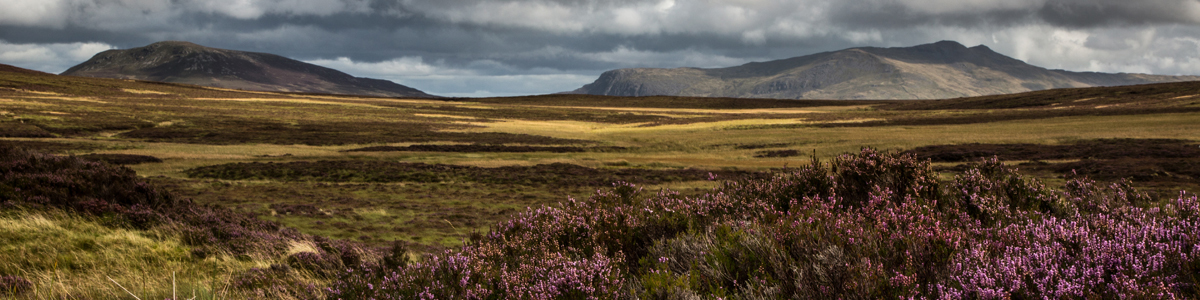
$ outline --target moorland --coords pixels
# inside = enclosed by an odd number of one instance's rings
[[[1200,82],[1043,91],[945,100],[845,101],[567,95],[457,99],[414,99],[245,91],[143,81],[71,77],[7,68],[0,70],[0,134],[6,171],[0,190],[0,258],[0,293],[26,298],[102,299],[128,296],[182,298],[407,298],[426,292],[441,298],[581,298],[635,294],[650,299],[775,298],[802,295],[870,298],[912,296],[1016,297],[1124,295],[1197,297],[1195,196],[1181,191],[1200,191]],[[1094,234],[1065,230],[1061,222],[1087,224]],[[1132,242],[1135,227],[1167,231],[1139,235],[1145,243]],[[1118,247],[1092,251],[1093,245],[1135,243],[1128,251]],[[1058,269],[1101,274],[1041,275]],[[1016,280],[1018,287],[1006,289],[996,280]],[[1051,269],[1020,269],[1053,261]]]

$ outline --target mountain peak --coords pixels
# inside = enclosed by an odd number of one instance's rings
[[[940,48],[955,49],[968,49],[964,45],[956,41],[948,40],[945,40],[937,42],[930,44]]]
[[[49,74],[43,72],[32,70],[22,68],[10,65],[0,64],[0,72],[14,73],[29,74],[33,74],[44,75]]]
[[[668,69],[630,69],[619,72],[607,72],[597,80],[572,92],[586,94],[628,96],[672,95],[691,96],[802,99],[933,99],[1013,93],[1055,88],[1126,85],[1164,82],[1200,80],[1197,76],[1160,76],[1133,74],[1080,73],[1040,68],[995,52],[983,45],[969,48],[955,41],[940,41],[935,43],[906,47],[881,48],[862,47],[765,62],[754,62],[734,67],[698,70]]]
[[[433,97],[418,90],[389,81],[355,77],[336,70],[306,63],[273,54],[249,52],[212,48],[185,41],[164,41],[137,48],[105,51],[96,55],[91,59],[66,71],[62,75],[159,81],[248,90],[361,95],[395,97]]]
[[[130,49],[131,50],[155,51],[174,50],[181,50],[193,52],[206,51],[216,52],[225,51],[233,51],[208,47],[190,42],[184,41],[161,41],[138,48]]]
[[[153,47],[151,48],[162,47],[184,47],[203,48],[207,48],[209,47],[202,46],[191,42],[183,41],[159,41],[161,42],[156,42],[149,45],[146,47]]]

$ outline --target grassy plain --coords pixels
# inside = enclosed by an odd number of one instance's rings
[[[415,163],[482,167],[487,171],[516,166],[562,163],[626,174],[639,170],[663,171],[688,169],[760,172],[807,163],[812,155],[825,159],[865,147],[904,151],[924,146],[972,144],[1019,144],[1064,145],[1099,139],[1174,139],[1194,147],[1200,140],[1200,82],[1129,87],[1059,90],[1023,94],[928,101],[806,101],[664,97],[624,98],[572,95],[477,99],[402,99],[237,91],[174,84],[67,77],[27,72],[0,72],[0,143],[67,155],[114,154],[149,156],[162,160],[127,166],[157,185],[202,204],[220,205],[311,234],[384,246],[397,239],[422,252],[453,247],[526,208],[590,196],[603,183],[539,184],[520,180],[480,182],[457,179],[438,181],[333,181],[284,177],[229,180],[217,175],[189,177],[189,169],[245,163],[262,163],[268,168],[298,162]],[[346,151],[373,146],[403,147],[428,144],[575,147],[583,152],[504,152]],[[80,222],[67,218],[43,218],[36,216],[3,216],[2,228],[64,228]],[[703,193],[716,183],[692,177],[645,184],[651,189],[668,188],[692,195]],[[167,259],[180,249],[167,237],[115,241],[111,243],[167,253]],[[93,239],[108,244],[111,236],[136,236],[126,232],[104,232],[87,229],[64,238],[77,245]],[[1061,184],[1063,172],[1045,168],[1037,175]],[[226,269],[249,268],[252,262],[207,262]],[[791,150],[800,156],[767,157],[763,152]],[[1186,180],[1175,180],[1171,187],[1197,189]],[[191,273],[190,280],[212,280],[215,275]],[[47,282],[52,274],[43,272],[26,276]],[[1056,162],[1076,162],[1083,158],[1064,158]],[[940,162],[940,166],[953,166],[959,162]]]
[[[474,231],[486,231],[488,226],[523,208],[587,196],[598,186],[540,186],[516,183],[430,182],[328,182],[260,179],[234,180],[189,177],[187,169],[242,162],[283,163],[303,161],[369,161],[460,165],[492,168],[558,163],[605,169],[684,169],[767,171],[807,161],[812,153],[821,159],[866,147],[896,150],[943,144],[1063,144],[1105,138],[1155,138],[1200,141],[1200,83],[1187,83],[1115,88],[1060,90],[1024,94],[929,101],[802,101],[660,97],[626,98],[567,95],[480,99],[401,99],[238,91],[159,83],[66,77],[32,73],[5,73],[0,82],[0,133],[4,142],[78,155],[94,153],[152,156],[163,162],[129,165],[141,175],[199,202],[224,205],[317,234],[381,244],[398,238],[430,249],[453,246]],[[621,149],[562,153],[546,152],[346,152],[352,149],[374,146],[402,147],[426,144],[459,145],[474,144]],[[701,191],[709,182],[660,182],[652,187]],[[319,214],[290,214],[279,210],[290,205],[312,205]],[[795,150],[800,156],[764,158],[763,152]]]

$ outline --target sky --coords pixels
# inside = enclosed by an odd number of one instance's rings
[[[218,48],[271,53],[336,69],[357,76],[391,80],[435,95],[460,97],[546,94],[573,90],[596,79],[605,70],[635,67],[725,67],[863,46],[905,47],[951,39],[967,46],[986,45],[995,51],[1046,68],[1079,71],[1143,73],[1170,75],[1200,75],[1200,0],[589,0],[0,0],[0,63],[58,74],[104,50],[140,47],[157,41],[180,40]]]

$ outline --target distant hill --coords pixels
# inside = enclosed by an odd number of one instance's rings
[[[214,87],[246,90],[337,94],[395,97],[434,97],[421,91],[386,80],[355,77],[336,70],[302,62],[273,54],[237,51],[206,47],[187,42],[170,41],[155,43],[144,47],[122,50],[112,50],[101,52],[89,60],[65,71],[62,75],[143,80],[191,84]]]
[[[1199,81],[1200,76],[1167,76],[1136,74],[1113,74],[1043,69],[997,53],[983,45],[969,48],[956,42],[943,41],[936,43],[904,48],[854,48],[766,62],[756,62],[734,67],[710,69],[692,68],[659,69],[655,68],[620,69],[605,72],[596,81],[570,93],[621,96],[647,96],[656,95],[796,99],[937,99],[1015,93],[1049,89],[1129,85],[1164,82]]]

